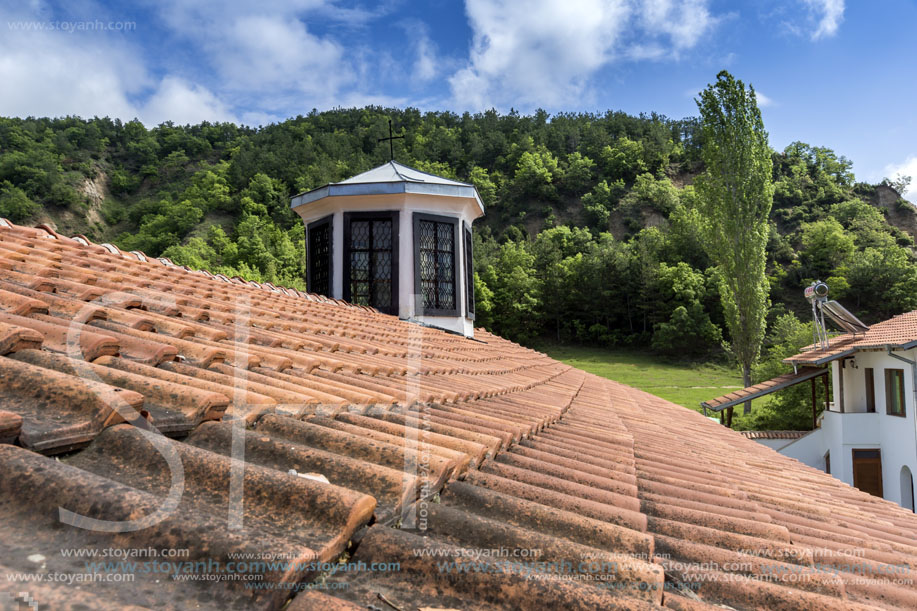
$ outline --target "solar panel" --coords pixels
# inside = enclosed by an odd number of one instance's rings
[[[839,303],[833,300],[822,302],[821,307],[823,312],[845,331],[854,334],[859,333],[863,333],[870,328],[862,322]]]

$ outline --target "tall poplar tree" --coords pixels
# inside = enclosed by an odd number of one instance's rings
[[[707,171],[697,180],[698,207],[703,219],[702,230],[705,250],[719,270],[721,298],[733,353],[741,366],[745,385],[751,385],[751,368],[758,359],[765,332],[765,317],[768,305],[768,285],[765,274],[768,221],[774,194],[771,152],[753,87],[745,85],[726,71],[718,73],[716,83],[707,87],[697,101],[701,116],[703,140],[702,157]],[[727,411],[727,426],[732,426],[733,407]],[[745,413],[750,412],[750,402],[745,403]]]

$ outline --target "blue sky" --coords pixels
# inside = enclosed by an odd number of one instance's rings
[[[0,114],[7,116],[105,115],[140,119],[149,126],[169,119],[181,123],[223,119],[257,126],[318,109],[376,104],[451,111],[510,110],[658,112],[675,118],[696,114],[695,96],[723,68],[756,87],[773,147],[781,149],[794,140],[830,147],[852,160],[858,179],[874,181],[900,172],[917,177],[917,0],[848,1],[840,0],[525,0],[449,0],[356,2],[325,0],[256,1],[170,0],[31,2],[0,0]]]

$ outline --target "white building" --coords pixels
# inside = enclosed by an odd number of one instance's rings
[[[882,322],[855,334],[849,333],[830,340],[826,347],[812,348],[785,360],[794,370],[770,380],[702,403],[703,409],[717,412],[799,383],[808,382],[812,384],[814,430],[804,434],[786,431],[745,431],[744,435],[808,465],[829,473],[852,486],[894,502],[913,511],[915,507],[913,474],[917,471],[917,323],[917,310]],[[830,370],[832,382],[831,400],[819,419],[815,419],[815,385],[820,377],[828,390],[827,374]]]
[[[383,165],[338,183],[333,183],[292,197],[291,208],[303,218],[307,228],[307,285],[310,292],[369,306],[404,319],[442,328],[469,337],[473,336],[474,306],[471,228],[473,221],[484,214],[483,203],[474,186],[426,173],[391,161]]]
[[[876,324],[863,334],[855,337],[847,335],[831,340],[828,349],[804,352],[786,360],[795,366],[830,366],[832,375],[833,401],[822,416],[820,427],[794,442],[780,449],[781,453],[828,472],[845,482],[914,510],[913,474],[917,469],[917,328],[917,310]]]

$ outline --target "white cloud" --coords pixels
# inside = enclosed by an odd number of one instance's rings
[[[135,53],[118,37],[109,37],[95,33],[54,32],[25,28],[35,26],[41,7],[37,7],[35,12],[0,9],[0,84],[0,113],[6,116],[53,116],[76,115],[86,117],[110,115],[129,119],[137,114],[130,98],[150,83],[144,66]]]
[[[457,101],[479,109],[490,103],[511,99],[517,104],[556,106],[580,94],[589,75],[607,61],[622,28],[628,20],[630,9],[624,1],[604,2],[597,0],[534,0],[523,4],[508,0],[466,0],[466,11],[474,34],[468,65],[451,76],[450,83]]]
[[[138,118],[150,127],[167,120],[183,124],[204,121],[236,121],[228,106],[207,89],[169,75],[157,81],[150,74],[138,51],[130,45],[130,38],[125,36],[108,36],[101,32],[67,32],[9,27],[9,23],[36,23],[37,18],[49,19],[46,10],[37,5],[34,12],[0,13],[0,23],[8,29],[0,39],[0,112],[6,116],[42,116],[55,117],[73,115],[84,117],[105,116],[127,120]]]
[[[238,0],[163,0],[150,6],[178,38],[200,52],[202,63],[213,70],[212,87],[231,96],[236,106],[248,109],[248,114],[285,115],[339,105],[341,97],[354,90],[368,87],[371,83],[360,79],[362,46],[357,36],[339,40],[330,34],[317,35],[309,24],[332,22],[346,27],[358,27],[390,10],[384,3],[374,10],[341,8],[329,0],[261,0],[256,5]]]
[[[294,88],[304,93],[313,94],[328,90],[335,91],[349,78],[346,65],[343,61],[344,51],[337,43],[311,35],[301,21],[271,16],[242,16],[232,20],[218,38],[209,42],[206,47],[211,54],[222,81],[233,89]]]
[[[413,78],[418,81],[423,82],[427,82],[436,77],[439,72],[440,66],[440,61],[437,57],[436,48],[434,44],[425,30],[420,30],[420,33],[415,44],[416,50],[416,57],[413,68]]]
[[[674,52],[688,49],[696,45],[716,24],[717,20],[709,13],[706,0],[647,0],[642,4],[641,20],[645,33],[665,36],[669,38]]]
[[[678,57],[680,53],[694,47],[715,27],[717,20],[707,9],[708,0],[649,0],[639,5],[629,0],[537,0],[521,3],[510,0],[466,0],[466,11],[473,34],[469,58],[465,65],[453,73],[449,80],[456,106],[478,110],[491,106],[540,107],[551,108],[582,100],[589,92],[590,79],[599,70],[616,60],[655,60]]]
[[[762,92],[755,89],[755,94],[758,107],[761,108],[772,106],[774,105],[774,100],[767,96]]]
[[[240,118],[242,124],[255,127],[268,125],[281,122],[289,117],[258,111],[249,111],[243,113]]]
[[[440,107],[450,104],[461,109],[558,107],[592,100],[595,74],[614,62],[676,60],[702,42],[721,20],[709,11],[709,0],[599,0],[466,0],[466,11],[473,34],[469,55],[464,60],[442,53],[421,21],[406,29],[405,43],[390,50],[371,46],[360,33],[372,21],[392,12],[398,0],[343,9],[336,0],[261,0],[255,5],[243,0],[144,0],[150,25],[165,29],[160,48],[143,48],[151,40],[143,35],[69,34],[58,32],[0,32],[0,113],[18,115],[106,115],[129,119],[137,116],[147,123],[240,120],[258,125],[315,109],[371,102],[396,105],[415,103],[409,96],[393,97],[391,83],[408,84],[405,89]],[[0,26],[12,9],[35,19],[55,19],[60,15],[40,4],[30,9],[0,8]],[[432,91],[445,78],[450,83],[451,101]]]
[[[342,6],[341,0],[259,0],[255,2],[248,0],[144,0],[144,3],[158,10],[171,26],[177,30],[191,30],[202,24],[218,22],[226,19],[245,15],[260,14],[278,17],[292,15],[312,14],[351,27],[362,27],[377,19],[391,14],[398,6],[403,4],[403,0],[378,0],[363,6]]]
[[[899,176],[909,176],[913,179],[908,190],[904,195],[906,199],[917,205],[917,155],[911,155],[904,162],[897,164],[890,164],[885,167],[885,176],[891,179],[895,179]]]
[[[148,125],[157,125],[168,120],[172,121],[176,124],[195,124],[203,121],[218,122],[238,122],[226,105],[207,89],[172,76],[163,79],[155,93],[148,99],[141,112],[141,120]]]
[[[817,40],[824,38],[833,36],[837,31],[843,19],[845,8],[845,4],[844,0],[803,0],[808,7],[810,12],[817,22],[816,28],[811,35],[812,40]]]
[[[143,48],[149,40],[135,33],[41,31],[10,28],[8,22],[44,22],[75,18],[68,7],[51,8],[38,1],[18,7],[0,6],[0,114],[21,116],[104,115],[126,119],[137,117],[150,126],[169,119],[178,123],[237,120],[260,125],[315,108],[327,108],[362,99],[384,100],[385,96],[374,89],[389,60],[356,37],[340,35],[341,29],[358,29],[392,10],[393,2],[381,2],[366,8],[340,8],[334,0],[262,0],[256,5],[240,0],[147,0],[151,20],[137,24],[142,28],[158,21],[166,32],[162,44],[180,63],[158,48]],[[415,75],[427,82],[436,77],[436,48],[426,36],[418,42]],[[118,18],[93,0],[80,0],[78,13],[113,19]],[[308,25],[335,23],[337,35],[316,35]],[[412,46],[405,45],[404,53],[411,53]]]
[[[661,45],[656,43],[651,43],[647,44],[637,43],[629,46],[626,51],[626,55],[628,59],[633,61],[652,60],[659,60],[663,59],[669,55],[669,51]]]

